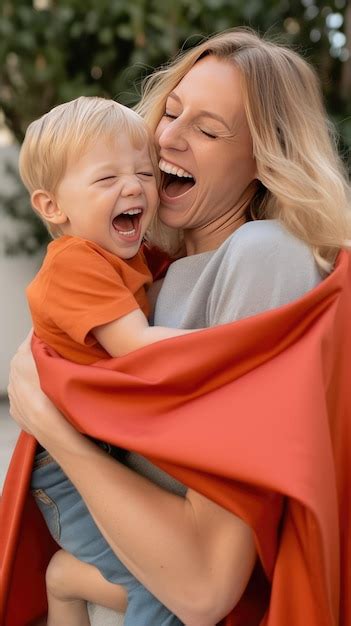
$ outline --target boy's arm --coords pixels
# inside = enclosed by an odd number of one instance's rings
[[[106,351],[113,357],[120,357],[140,348],[161,340],[173,337],[184,335],[196,331],[192,330],[176,329],[156,326],[150,327],[147,319],[140,309],[136,309],[130,313],[118,319],[95,328],[91,332]]]

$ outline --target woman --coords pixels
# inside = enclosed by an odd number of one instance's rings
[[[296,53],[265,41],[250,31],[235,29],[205,41],[150,78],[139,108],[154,130],[160,153],[160,169],[165,173],[159,215],[162,224],[183,231],[183,240],[169,243],[170,235],[166,234],[171,253],[185,248],[187,256],[171,264],[158,298],[155,314],[155,324],[184,327],[214,326],[247,317],[292,302],[319,284],[323,277],[332,270],[338,253],[350,236],[350,218],[346,178],[330,137],[316,78],[310,67]],[[246,515],[234,514],[191,488],[187,489],[167,478],[136,453],[127,454],[125,466],[113,459],[73,429],[41,391],[27,341],[13,361],[9,391],[13,417],[49,451],[77,487],[107,542],[136,577],[187,625],[214,625],[236,607],[250,579],[257,557],[257,533],[250,528]],[[272,535],[277,534],[284,507],[280,498],[275,519],[270,519]],[[267,608],[267,604],[248,619],[232,623],[257,624]],[[263,498],[264,522],[276,495],[272,492]],[[104,486],[97,494],[96,483]]]

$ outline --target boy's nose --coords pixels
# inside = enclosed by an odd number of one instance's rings
[[[142,188],[140,180],[135,176],[130,176],[124,180],[123,186],[122,188],[121,195],[125,197],[130,196],[139,196],[142,192]]]

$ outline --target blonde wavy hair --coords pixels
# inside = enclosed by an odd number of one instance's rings
[[[291,233],[309,245],[320,268],[325,272],[330,272],[340,248],[350,246],[351,232],[350,190],[346,170],[338,154],[336,135],[327,117],[323,103],[319,80],[313,68],[297,53],[278,43],[266,40],[250,29],[235,28],[209,38],[190,50],[180,53],[174,61],[155,72],[144,81],[141,100],[136,109],[154,131],[164,112],[167,96],[194,65],[198,61],[208,55],[231,62],[240,70],[246,115],[252,138],[254,156],[256,160],[259,184],[250,206],[251,219],[279,219]],[[168,249],[174,252],[179,243],[172,244],[169,231],[161,228],[156,236],[163,237],[163,245],[168,244]]]

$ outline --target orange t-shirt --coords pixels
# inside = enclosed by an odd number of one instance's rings
[[[152,283],[152,277],[142,252],[127,260],[121,259],[93,242],[76,237],[62,236],[49,244],[42,267],[27,289],[27,296],[32,317],[35,334],[65,358],[77,363],[88,364],[110,356],[97,341],[91,332],[94,328],[116,320],[139,308],[148,316],[149,310],[145,288]]]

